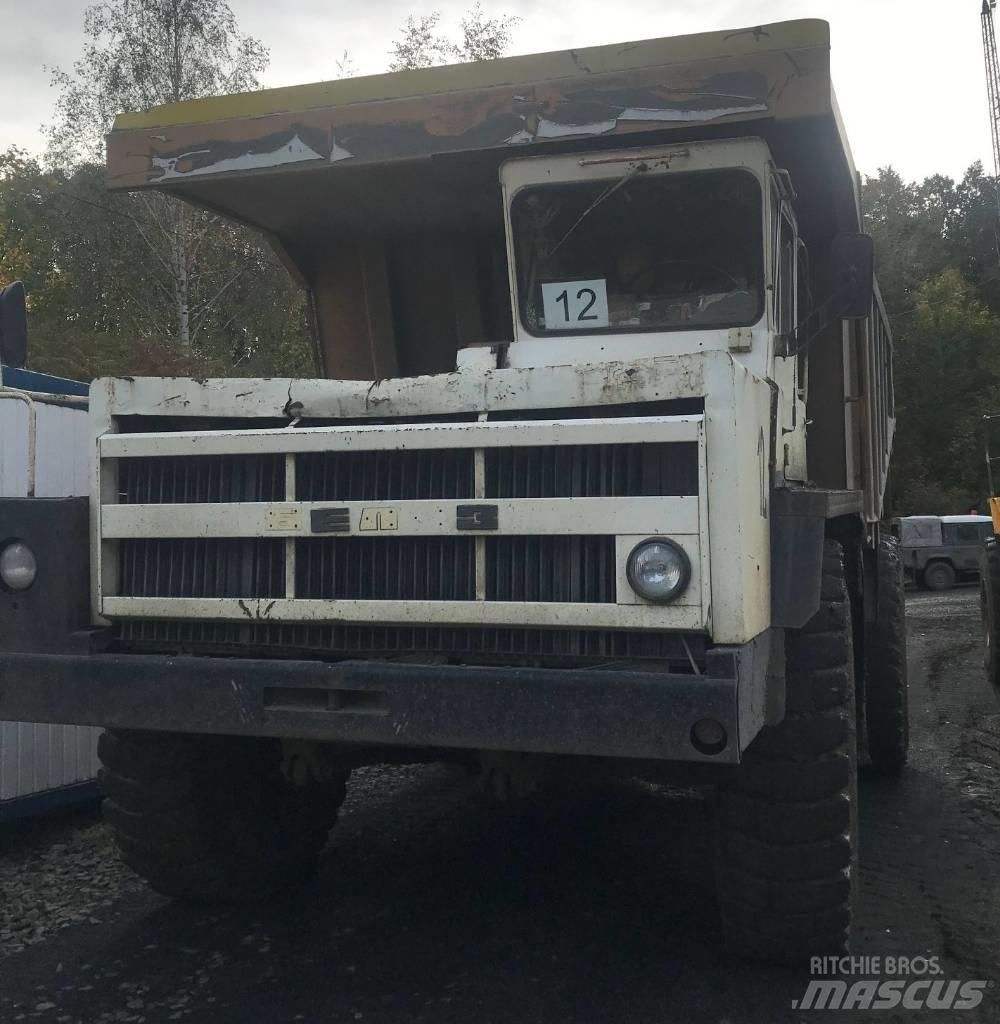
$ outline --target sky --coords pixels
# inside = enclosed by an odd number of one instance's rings
[[[992,168],[980,21],[981,0],[615,0],[583,0],[543,4],[526,0],[483,0],[487,14],[510,13],[522,19],[514,34],[512,53],[527,53],[746,26],[801,17],[822,18],[831,22],[834,82],[858,169],[870,175],[890,163],[907,179],[916,180],[937,172],[958,178],[975,159]],[[270,48],[271,65],[262,82],[266,86],[291,85],[337,77],[337,60],[346,49],[359,74],[385,71],[390,44],[408,15],[441,10],[443,29],[454,28],[473,0],[428,0],[427,6],[415,6],[416,0],[372,0],[347,4],[321,0],[228,0],[244,32],[256,36]],[[39,126],[50,118],[55,97],[45,67],[70,67],[83,48],[83,12],[92,0],[0,0],[0,152],[13,144],[34,152],[43,147]]]

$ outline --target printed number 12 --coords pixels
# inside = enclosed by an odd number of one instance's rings
[[[596,293],[592,288],[581,288],[576,295],[576,299],[579,303],[585,296],[589,296],[589,300],[579,313],[576,321],[590,321],[600,319],[596,314],[587,315],[598,299]],[[569,298],[565,289],[557,296],[556,301],[562,303],[564,307],[564,321],[570,323]]]

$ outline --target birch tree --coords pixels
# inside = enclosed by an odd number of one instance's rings
[[[390,51],[390,71],[408,70],[447,63],[489,60],[504,56],[510,48],[513,30],[521,21],[520,17],[507,15],[488,16],[477,2],[460,21],[460,36],[455,40],[439,31],[441,16],[439,11],[408,17]]]
[[[63,168],[103,162],[103,140],[119,111],[144,111],[161,104],[255,89],[268,63],[268,51],[257,39],[241,34],[230,6],[225,0],[106,0],[87,9],[84,20],[85,48],[72,70],[52,69],[52,83],[59,91],[54,120],[47,128],[49,165]],[[169,307],[171,333],[184,353],[196,348],[207,324],[214,322],[218,304],[246,269],[237,261],[208,262],[211,235],[233,231],[212,215],[192,209],[160,193],[138,193],[115,205],[147,247],[155,296],[136,296],[136,305],[147,307],[147,313]],[[148,331],[159,332],[158,316],[144,318]]]

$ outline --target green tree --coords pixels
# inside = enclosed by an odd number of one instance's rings
[[[1000,321],[976,295],[974,288],[954,266],[925,281],[914,291],[914,307],[897,336],[896,378],[898,419],[894,469],[899,507],[906,512],[940,513],[962,511],[979,502],[986,490],[982,443],[982,418],[985,413],[1000,411]]]
[[[925,279],[942,271],[949,263],[948,247],[945,238],[945,229],[953,204],[954,183],[949,179],[938,177],[927,179],[923,185],[905,182],[895,169],[888,167],[879,169],[878,175],[865,179],[862,196],[866,227],[875,240],[878,278],[889,312],[897,312],[912,305],[912,295]]]
[[[390,71],[399,71],[455,62],[466,62],[496,59],[503,56],[510,48],[513,30],[522,19],[509,15],[487,16],[477,2],[460,21],[461,38],[454,40],[439,32],[440,12],[435,11],[425,15],[408,17],[391,49]]]
[[[59,91],[53,124],[48,127],[49,159],[60,167],[84,161],[99,163],[103,160],[103,140],[119,111],[144,111],[160,104],[259,88],[259,76],[269,64],[268,50],[258,40],[241,34],[227,0],[105,0],[88,7],[84,16],[85,48],[71,73],[55,67],[51,82]]]
[[[136,339],[160,347],[172,340],[179,359],[268,372],[314,371],[305,340],[307,330],[304,298],[269,249],[251,232],[154,191],[112,196],[75,193],[89,182],[102,156],[103,137],[118,110],[138,110],[213,94],[256,88],[269,59],[262,43],[239,32],[232,10],[224,0],[107,0],[88,9],[85,16],[86,47],[70,73],[55,69],[52,82],[60,91],[54,123],[49,127],[48,162],[53,169],[67,167],[65,205],[84,204],[101,208],[118,234],[115,252],[127,253],[130,263],[121,285],[127,290],[123,306]]]

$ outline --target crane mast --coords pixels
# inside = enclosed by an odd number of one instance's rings
[[[996,6],[996,0],[983,0],[981,15],[991,131],[994,161],[994,174],[1000,181],[1000,62],[998,58],[993,12]],[[1000,187],[998,187],[998,207],[1000,207]]]

